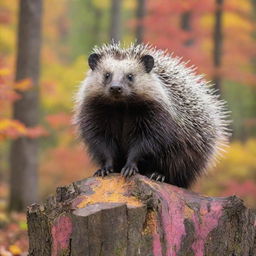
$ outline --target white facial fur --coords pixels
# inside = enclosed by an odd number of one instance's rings
[[[158,77],[154,72],[154,70],[148,73],[145,70],[143,64],[134,58],[127,58],[119,60],[113,57],[106,57],[108,58],[102,57],[99,62],[96,69],[89,71],[85,80],[83,81],[77,96],[78,103],[83,102],[87,99],[96,96],[104,95],[105,96],[110,97],[109,89],[109,85],[104,84],[104,76],[107,72],[112,74],[112,81],[116,83],[120,83],[123,89],[123,97],[134,95],[137,95],[144,99],[155,100],[159,97],[159,101],[163,103],[168,101],[165,86],[161,82]],[[133,74],[133,82],[130,83],[124,79],[129,74]]]

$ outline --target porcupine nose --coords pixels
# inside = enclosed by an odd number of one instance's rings
[[[122,87],[120,86],[118,86],[114,85],[116,86],[111,86],[110,88],[110,92],[113,94],[121,94],[122,92]]]

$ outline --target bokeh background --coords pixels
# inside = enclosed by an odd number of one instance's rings
[[[88,69],[87,58],[94,46],[109,42],[113,38],[127,45],[134,41],[150,43],[182,57],[190,65],[197,65],[199,73],[204,73],[206,78],[215,82],[215,86],[226,101],[231,114],[233,134],[231,140],[230,148],[215,168],[197,182],[192,189],[208,196],[223,196],[236,195],[242,198],[248,207],[256,208],[256,34],[255,30],[256,10],[256,0],[126,0],[33,0],[43,4],[43,12],[35,13],[36,19],[42,22],[41,36],[33,44],[28,58],[34,58],[33,54],[38,55],[40,62],[38,66],[39,76],[18,75],[22,66],[26,66],[26,61],[17,65],[17,57],[29,41],[25,32],[18,34],[19,14],[19,6],[22,1],[0,0],[0,255],[25,255],[27,248],[26,225],[24,211],[26,204],[26,193],[21,193],[29,186],[23,177],[33,177],[34,187],[30,188],[29,193],[39,200],[54,192],[56,187],[64,185],[91,175],[96,168],[90,161],[81,144],[76,138],[71,122],[74,94]],[[36,118],[26,123],[26,115],[19,107],[19,115],[15,115],[18,102],[35,89],[40,96],[36,103],[38,107]],[[21,160],[23,151],[10,153],[17,142],[22,140],[38,141],[37,149],[32,151],[31,156]],[[24,174],[23,170],[31,157],[36,163],[29,173]],[[22,14],[28,17],[27,21],[32,27],[37,25],[33,20],[29,20],[30,15]],[[34,1],[23,0],[28,3]]]

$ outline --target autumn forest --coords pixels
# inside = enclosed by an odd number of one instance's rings
[[[219,91],[222,99],[226,100],[232,121],[232,135],[230,146],[219,163],[194,185],[192,190],[208,196],[223,196],[236,195],[243,199],[247,207],[256,208],[256,101],[256,0],[181,0],[70,0],[24,0],[16,1],[0,0],[0,256],[24,255],[28,249],[26,230],[25,209],[29,204],[43,199],[55,191],[57,186],[61,186],[92,175],[96,168],[91,161],[77,137],[72,122],[74,95],[88,68],[87,59],[94,46],[115,40],[127,45],[133,42],[149,43],[181,57],[190,66],[196,65],[198,73],[203,73],[214,85],[215,89]]]

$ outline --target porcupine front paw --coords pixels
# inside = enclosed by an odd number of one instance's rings
[[[149,178],[152,180],[161,181],[159,182],[164,182],[165,178],[165,176],[157,172],[153,172],[150,176],[149,174]]]
[[[104,167],[100,169],[99,169],[95,172],[93,176],[101,176],[103,177],[109,175],[111,173],[113,173],[113,168],[111,167]]]
[[[138,173],[139,173],[138,169],[136,165],[137,164],[128,164],[130,165],[126,165],[122,168],[121,172],[121,176],[122,175],[125,177],[129,177]]]

